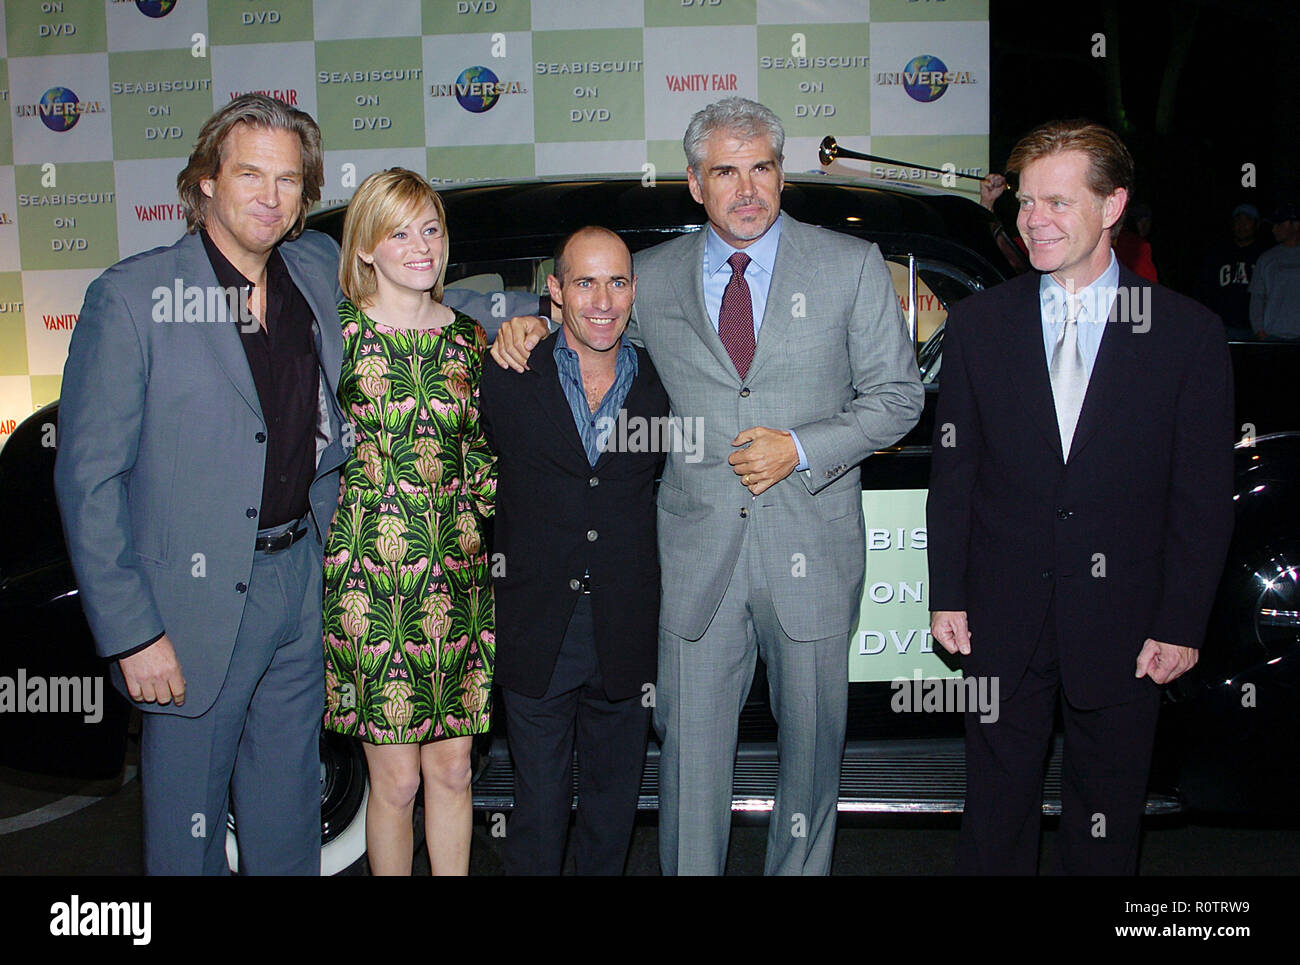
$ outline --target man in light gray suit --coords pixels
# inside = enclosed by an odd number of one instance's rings
[[[730,97],[695,114],[684,137],[690,192],[708,213],[709,228],[637,254],[638,302],[630,335],[646,347],[670,397],[672,415],[704,429],[703,453],[670,452],[657,498],[662,591],[655,725],[661,740],[659,838],[662,870],[668,874],[721,874],[725,868],[738,721],[759,655],[767,665],[772,709],[778,723],[779,773],[764,870],[770,874],[828,874],[836,819],[848,687],[848,637],[858,612],[866,556],[858,463],[901,437],[919,419],[924,395],[889,274],[877,247],[779,214],[784,136],[779,119],[762,104]],[[541,332],[524,322],[505,324],[493,355],[519,368]]]
[[[324,686],[321,641],[322,544],[337,503],[338,471],[349,445],[336,395],[343,346],[338,317],[337,246],[330,237],[302,230],[306,212],[320,196],[323,175],[320,133],[310,116],[259,94],[236,98],[206,122],[178,185],[189,231],[176,244],[133,256],[108,269],[89,287],[64,370],[55,481],[67,542],[84,610],[101,656],[111,661],[114,681],[144,712],[141,746],[146,871],[151,874],[224,874],[227,801],[233,794],[242,873],[318,874],[320,865],[319,738]]]

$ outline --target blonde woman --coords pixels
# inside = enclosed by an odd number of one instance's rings
[[[493,510],[496,465],[479,429],[478,392],[486,336],[477,321],[440,303],[448,252],[444,209],[436,192],[420,174],[396,168],[369,176],[357,190],[345,217],[339,275],[345,298],[339,307],[345,346],[338,399],[355,429],[355,451],[343,470],[339,509],[329,533],[325,555],[324,641],[327,703],[324,727],[363,739],[371,785],[366,817],[369,860],[373,874],[411,874],[412,816],[415,797],[423,777],[426,839],[433,874],[467,874],[472,821],[471,736],[488,731],[494,639],[493,604],[480,524]]]

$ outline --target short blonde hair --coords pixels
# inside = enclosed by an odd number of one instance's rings
[[[362,307],[372,299],[377,289],[375,267],[361,260],[360,253],[373,251],[391,231],[405,223],[427,204],[433,204],[441,229],[444,256],[432,293],[434,300],[441,301],[448,258],[449,237],[444,207],[438,194],[424,177],[413,171],[396,167],[369,175],[359,186],[348,206],[344,220],[339,267],[339,280],[342,291],[353,304]]]

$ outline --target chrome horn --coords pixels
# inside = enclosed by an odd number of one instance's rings
[[[840,157],[878,162],[892,165],[937,173],[943,175],[970,179],[978,182],[984,180],[980,176],[951,171],[860,152],[840,147],[833,136],[827,135],[821,142],[818,152],[820,162],[823,166],[827,166]]]

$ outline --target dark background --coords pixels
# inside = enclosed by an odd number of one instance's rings
[[[1243,201],[1253,203],[1265,219],[1281,201],[1300,201],[1300,91],[1295,74],[1300,46],[1300,5],[1294,0],[1089,0],[1077,4],[991,0],[990,166],[999,172],[1016,140],[1039,123],[1056,118],[1084,117],[1112,128],[1124,138],[1137,163],[1137,182],[1133,200],[1148,202],[1155,212],[1150,240],[1162,284],[1189,293],[1202,257],[1211,248],[1228,240],[1231,208]],[[1011,225],[1016,208],[1009,191],[999,201],[996,212]],[[1255,187],[1242,186],[1243,164],[1255,164]],[[1092,56],[1096,33],[1105,35],[1105,58]],[[1260,234],[1271,246],[1269,225],[1261,225]]]

